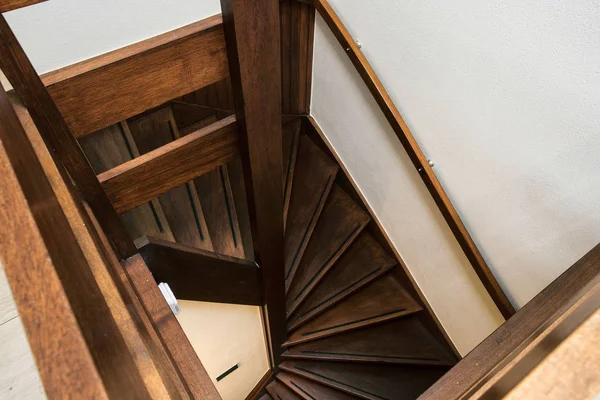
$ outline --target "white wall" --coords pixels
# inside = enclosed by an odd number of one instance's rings
[[[10,12],[5,14],[7,20],[37,70],[40,74],[54,70],[160,34],[208,17],[220,13],[220,0],[81,0],[53,0]]]
[[[599,0],[478,2],[463,0],[453,2],[370,0],[362,1],[330,0],[343,22],[347,25],[375,69],[428,157],[434,161],[436,172],[499,281],[516,306],[521,307],[600,240],[600,102],[600,4]],[[444,224],[394,136],[363,84],[323,21],[317,21],[312,112],[373,207],[461,352],[465,352],[499,321],[486,307],[489,303]]]

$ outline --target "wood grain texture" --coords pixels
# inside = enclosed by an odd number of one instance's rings
[[[390,270],[395,265],[395,261],[390,257],[384,251],[368,233],[363,232],[323,278],[313,291],[307,295],[305,300],[292,315],[288,323],[288,329],[292,330],[329,308]]]
[[[338,170],[337,165],[322,152],[306,135],[300,135],[296,165],[294,170],[293,185],[294,189],[291,194],[289,209],[286,222],[285,241],[285,270],[286,290],[290,286],[316,224],[323,209]]]
[[[213,246],[207,231],[204,215],[203,211],[195,194],[195,184],[189,183],[174,188],[159,196],[157,201],[164,212],[165,218],[173,234],[174,241],[185,245],[207,250],[212,250]],[[181,137],[170,107],[164,107],[153,112],[127,122],[133,142],[141,155],[157,149]],[[134,237],[136,239],[145,235]],[[151,234],[147,236],[156,236]]]
[[[262,304],[259,268],[254,262],[196,249],[186,246],[150,237],[145,237],[135,242],[156,281],[168,283],[177,299],[258,306]]]
[[[348,31],[327,0],[317,0],[314,5],[336,37],[355,67],[394,131],[426,186],[461,247],[487,291],[503,316],[507,319],[514,314],[515,310],[484,259],[434,172],[422,150],[378,77],[368,61]]]
[[[302,398],[296,394],[290,389],[285,385],[280,382],[273,380],[267,387],[267,391],[271,397],[277,400],[301,400]]]
[[[558,319],[593,287],[600,282],[600,245],[598,245],[572,266],[522,308],[511,318],[494,332],[473,350],[450,371],[423,395],[423,399],[455,399],[460,397],[477,386],[481,386],[494,375],[497,370],[505,366],[519,353],[521,349],[537,337],[538,333]]]
[[[297,375],[289,374],[291,373],[282,372],[277,375],[277,380],[284,384],[298,395],[305,400],[323,399],[332,400],[353,400],[355,397],[345,393],[320,384]]]
[[[214,16],[179,29],[83,62],[46,75],[43,79],[52,97],[58,106],[73,134],[78,137],[121,121],[195,90],[226,78],[228,74],[227,58],[220,16]]]
[[[447,368],[430,367],[420,368],[395,365],[383,365],[299,360],[297,361],[286,361],[281,366],[282,370],[295,374],[325,385],[348,393],[362,399],[373,400],[414,400],[429,386],[443,375]]]
[[[370,220],[369,215],[357,204],[339,186],[334,185],[312,234],[308,245],[288,290],[286,306],[287,314],[291,315],[317,285],[343,253],[353,242]]]
[[[355,330],[291,347],[283,354],[284,358],[363,362],[421,365],[436,365],[453,366],[453,361],[434,338],[414,315],[364,328]]]
[[[71,307],[69,298],[32,213],[30,206],[7,154],[4,135],[17,136],[20,128],[15,116],[9,114],[9,107],[3,90],[0,90],[0,133],[2,137],[0,144],[0,184],[2,191],[0,198],[0,222],[3,227],[3,233],[0,237],[0,256],[16,302],[47,396],[66,399],[74,391],[87,398],[108,399],[108,395],[75,315]],[[38,163],[38,169],[29,179],[33,179],[37,186],[46,178]],[[32,159],[26,161],[36,164],[36,159],[30,146],[27,152]],[[45,187],[46,195],[50,189],[46,181]],[[17,151],[22,153],[27,147]],[[27,251],[21,251],[26,245]],[[40,308],[46,312],[40,313]]]
[[[281,347],[286,335],[285,320],[285,293],[283,263],[284,252],[283,239],[283,183],[281,104],[281,66],[280,43],[276,39],[280,32],[278,0],[270,0],[259,2],[249,2],[242,0],[221,0],[221,4],[235,108],[240,127],[241,154],[248,196],[250,219],[252,223],[256,259],[261,268],[270,354],[273,367],[279,364]],[[259,59],[261,68],[256,68]]]
[[[234,160],[227,164],[227,170],[231,187],[231,191],[235,205],[242,243],[246,259],[255,260],[254,251],[254,247],[252,235],[252,229],[248,205],[243,167],[242,162],[240,157],[236,157]]]
[[[207,127],[143,155],[99,175],[98,178],[116,210],[120,213],[145,203],[154,198],[199,176],[232,159],[238,152],[238,138],[236,120],[233,116],[217,122]]]
[[[2,13],[29,6],[47,1],[48,0],[3,0],[0,6],[0,13]]]
[[[133,286],[160,339],[174,363],[177,367],[180,375],[192,397],[197,399],[220,400],[221,398],[183,330],[165,300],[142,257],[138,254],[124,261],[123,266],[127,275],[131,280]]]
[[[360,328],[414,313],[421,310],[420,306],[410,297],[404,288],[390,275],[385,275],[316,317],[290,334],[286,346],[294,345]]]
[[[301,119],[296,119],[289,122],[283,126],[283,149],[282,149],[284,173],[284,213],[283,217],[284,221],[284,227],[285,229],[293,184],[293,180],[298,150],[298,146],[301,124]]]
[[[113,245],[122,259],[137,253],[135,247],[91,167],[87,161],[64,119],[11,30],[3,16],[0,16],[0,67],[9,79],[30,113],[32,118],[48,146],[56,155],[58,159],[64,166],[75,183],[100,220],[103,229],[108,235]]]

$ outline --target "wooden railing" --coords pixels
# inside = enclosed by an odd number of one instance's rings
[[[491,271],[438,179],[419,145],[372,67],[352,37],[327,0],[315,0],[315,7],[330,28],[352,62],[400,141],[461,247],[487,291],[504,317],[508,318],[514,314],[515,310]]]

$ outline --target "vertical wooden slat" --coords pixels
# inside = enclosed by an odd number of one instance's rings
[[[291,114],[291,96],[290,92],[291,88],[291,67],[290,63],[291,59],[291,4],[295,2],[295,0],[283,0],[280,4],[280,29],[281,51],[282,90],[282,112],[285,114]]]
[[[3,16],[0,16],[0,67],[7,77],[29,110],[33,119],[49,148],[55,152],[100,220],[103,228],[107,233],[121,258],[126,258],[136,253],[136,249],[107,196],[82,152],[60,112],[23,50]]]
[[[280,42],[272,38],[278,37],[280,25],[279,0],[268,0],[252,2],[243,0],[221,0],[230,71],[237,115],[239,119],[241,150],[248,196],[250,216],[253,223],[255,255],[261,271],[271,357],[274,365],[278,365],[281,357],[281,347],[286,335],[283,242],[282,134],[281,117],[281,67]],[[255,68],[259,63],[262,68]]]

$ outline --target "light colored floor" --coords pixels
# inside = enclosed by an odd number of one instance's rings
[[[28,343],[1,262],[0,265],[0,391],[0,399],[13,400],[19,400],[46,399],[38,372]]]

